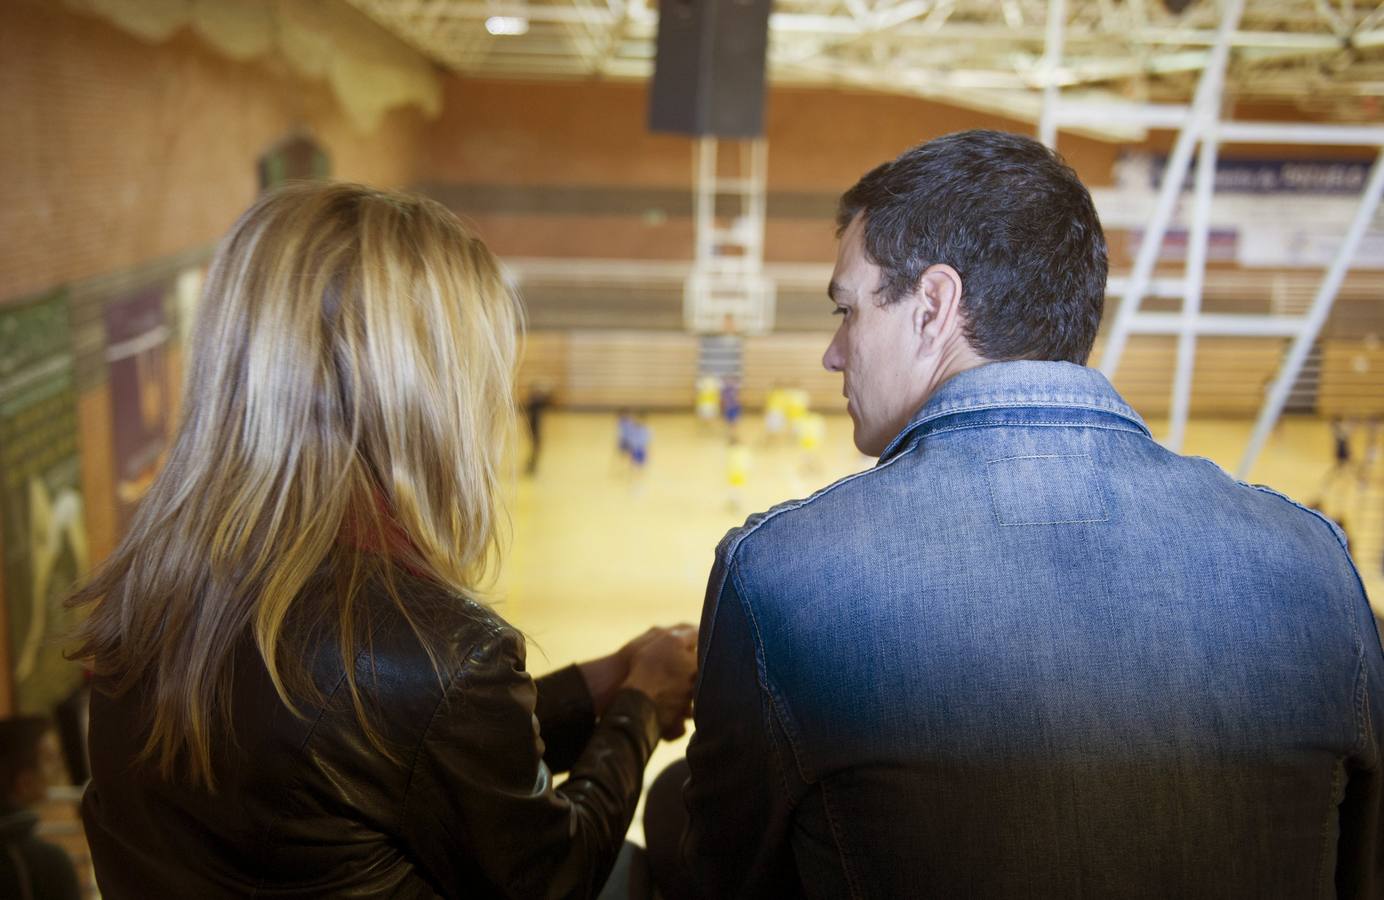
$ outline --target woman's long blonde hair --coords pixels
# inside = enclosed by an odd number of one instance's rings
[[[348,184],[295,184],[266,195],[244,214],[221,243],[211,266],[194,332],[181,424],[164,467],[115,553],[69,603],[92,606],[76,656],[91,660],[98,676],[117,695],[143,683],[151,716],[143,752],[166,778],[185,769],[192,780],[213,790],[212,744],[228,723],[236,644],[250,634],[280,697],[294,711],[315,694],[302,622],[316,622],[336,639],[360,722],[377,747],[350,661],[369,646],[369,614],[358,593],[366,581],[384,574],[390,595],[436,665],[441,645],[396,591],[391,573],[405,569],[460,595],[479,583],[495,557],[497,483],[503,447],[514,420],[513,371],[521,314],[491,252],[445,208],[427,199]],[[332,590],[315,591],[325,572]]]

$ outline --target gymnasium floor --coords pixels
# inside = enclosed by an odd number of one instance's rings
[[[726,477],[726,445],[723,431],[704,429],[691,414],[651,414],[651,452],[647,471],[636,481],[616,457],[614,414],[557,412],[545,417],[543,454],[537,476],[512,483],[508,499],[512,537],[494,595],[501,613],[529,636],[529,666],[535,674],[608,652],[654,623],[697,622],[716,542],[749,514],[813,490],[873,463],[851,447],[851,423],[845,415],[827,417],[827,434],[814,471],[805,471],[801,452],[789,443],[766,447],[762,419],[752,413],[742,425],[741,435],[753,449],[753,469],[740,507],[731,507]],[[1327,423],[1311,417],[1288,417],[1282,422],[1251,477],[1305,502],[1318,496],[1331,465],[1332,441]],[[1353,549],[1377,611],[1384,612],[1384,586],[1378,574],[1384,542],[1384,473],[1377,467],[1366,495],[1359,494],[1355,473],[1335,479],[1328,509],[1347,518],[1356,545]],[[1228,469],[1235,467],[1253,424],[1249,421],[1196,420],[1189,424],[1186,452],[1209,457]],[[685,742],[661,745],[649,770],[650,778],[681,753]],[[1165,431],[1162,421],[1149,421],[1156,436]],[[631,838],[643,842],[638,817]]]

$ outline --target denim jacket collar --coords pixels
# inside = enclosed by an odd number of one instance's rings
[[[1006,412],[1019,408],[1081,411],[1112,416],[1125,421],[1131,429],[1150,435],[1149,429],[1139,415],[1124,401],[1105,377],[1097,370],[1067,362],[1039,361],[1008,361],[991,363],[959,373],[943,384],[890,443],[880,457],[882,463],[904,449],[908,443],[951,424],[956,417],[966,415],[970,424],[1001,424],[1007,420]]]

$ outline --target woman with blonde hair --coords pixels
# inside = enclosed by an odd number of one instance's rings
[[[512,426],[518,308],[489,250],[446,209],[426,199],[343,184],[300,184],[266,195],[241,217],[216,251],[195,329],[182,422],[166,463],[119,548],[70,602],[90,608],[79,653],[96,671],[90,730],[93,777],[82,808],[99,884],[104,897],[339,896],[583,896],[601,889],[632,817],[647,760],[659,737],[681,734],[695,672],[693,628],[653,629],[613,655],[533,681],[525,671],[524,641],[476,593],[496,557],[496,502],[504,440]],[[569,780],[554,789],[550,773],[569,769]]]

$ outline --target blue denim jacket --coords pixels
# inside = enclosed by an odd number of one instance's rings
[[[1166,451],[1099,372],[1062,362],[1006,362],[966,371],[944,384],[889,446],[876,467],[748,520],[720,544],[705,604],[684,851],[710,897],[1384,897],[1380,746],[1384,720],[1384,656],[1360,581],[1334,524],[1275,492],[1237,482],[1211,462]]]

